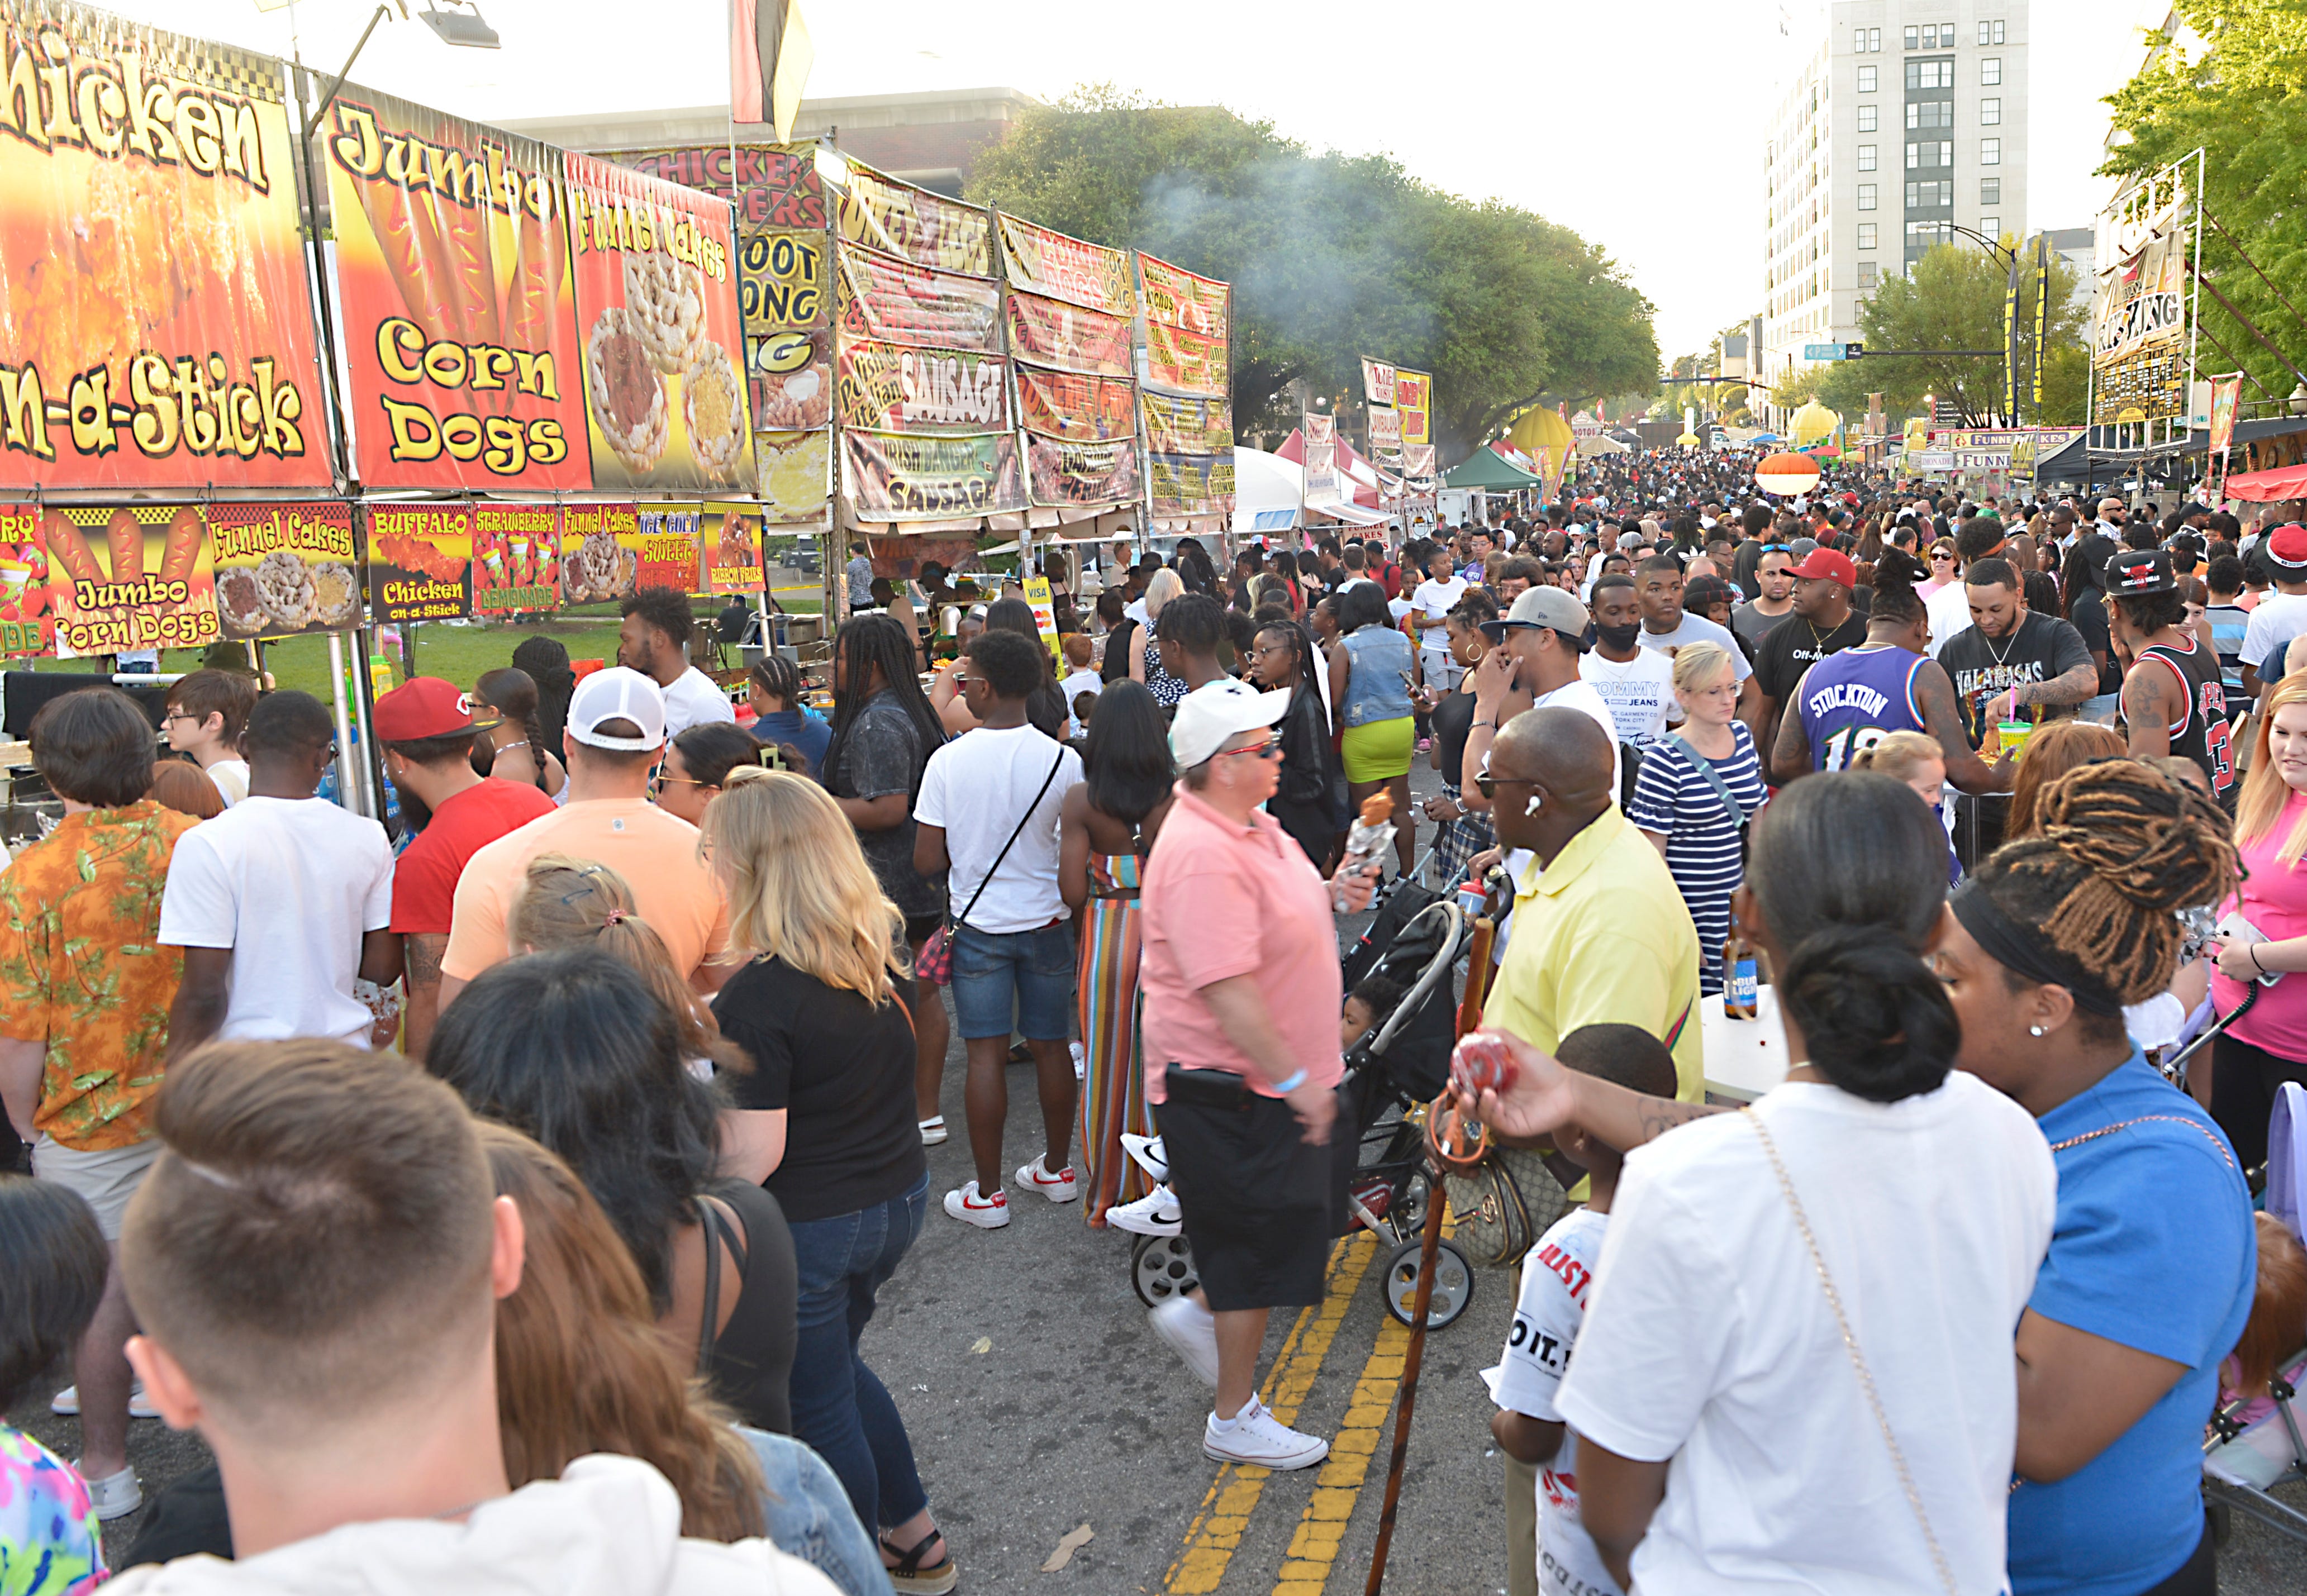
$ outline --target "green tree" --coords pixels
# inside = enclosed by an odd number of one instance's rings
[[[1939,245],[1924,253],[1908,276],[1888,278],[1859,312],[1861,339],[1871,350],[2003,349],[2007,264],[1971,243]],[[1826,365],[1810,397],[1849,418],[1865,415],[1868,392],[1882,391],[1887,417],[1918,413],[1925,398],[1957,406],[1963,425],[1985,425],[2003,416],[2005,360],[2000,352],[1986,356],[1903,356]],[[2082,368],[2084,313],[2072,298],[2077,275],[2055,252],[2051,259],[2045,396],[2039,410],[2032,399],[2031,354],[2037,292],[2034,253],[2025,242],[2005,236],[2003,245],[2021,251],[2017,336],[2020,351],[2020,420],[2029,425],[2080,422],[2085,392],[2074,377]],[[1772,401],[1785,406],[1789,390],[1781,384]]]
[[[2136,178],[2174,162],[2184,162],[2191,185],[2196,149],[2204,150],[2204,208],[2215,223],[2203,228],[2203,279],[2284,353],[2271,353],[2209,292],[2200,297],[2200,370],[2244,370],[2246,399],[2273,399],[2288,393],[2307,364],[2307,324],[2294,307],[2307,308],[2307,235],[2298,224],[2307,202],[2307,7],[2298,0],[2177,0],[2175,15],[2202,43],[2183,46],[2169,32],[2147,31],[2153,52],[2134,78],[2107,99],[2115,130],[2128,140],[2112,149],[2102,173]]]
[[[1445,461],[1486,440],[1510,414],[1544,395],[1574,402],[1648,385],[1658,369],[1651,306],[1600,249],[1531,213],[1493,202],[1477,204],[1419,184],[1388,158],[1318,154],[1218,107],[1175,108],[1086,87],[1055,105],[1030,108],[973,174],[968,197],[1096,243],[1142,248],[1234,287],[1232,399],[1238,431],[1286,431],[1297,419],[1289,385],[1298,380],[1346,405],[1359,403],[1359,359],[1366,356],[1432,372]]]

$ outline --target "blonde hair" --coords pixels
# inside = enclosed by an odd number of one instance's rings
[[[659,933],[639,917],[632,890],[622,876],[607,866],[563,854],[545,854],[530,860],[507,926],[513,945],[531,952],[590,943],[640,973],[653,993],[673,1012],[684,1059],[708,1058],[725,1068],[742,1068],[745,1062],[733,1045],[723,1042],[709,1008],[699,1001]]]
[[[1858,752],[1850,762],[1853,769],[1867,769],[1904,783],[1925,762],[1939,762],[1943,768],[1945,754],[1941,742],[1923,733],[1909,729],[1889,732],[1872,746]]]
[[[848,821],[831,797],[814,781],[789,773],[741,768],[732,770],[723,792],[706,811],[700,845],[726,889],[730,905],[732,946],[752,955],[772,955],[831,987],[860,992],[877,1006],[892,996],[891,973],[904,973],[903,914],[882,893]]]
[[[1158,617],[1163,605],[1184,591],[1183,581],[1174,569],[1165,566],[1149,579],[1143,601],[1148,618]]]
[[[2234,834],[2238,847],[2257,844],[2273,829],[2291,797],[2291,790],[2284,781],[2268,748],[2273,718],[2281,708],[2307,702],[2307,673],[2283,676],[2270,690],[2255,730],[2250,767],[2245,773],[2236,810]],[[2278,848],[2277,862],[2294,869],[2307,854],[2307,813],[2303,811]]]
[[[1699,641],[1682,645],[1675,655],[1672,669],[1672,686],[1677,694],[1702,691],[1721,670],[1733,667],[1730,653],[1720,645],[1710,641]]]

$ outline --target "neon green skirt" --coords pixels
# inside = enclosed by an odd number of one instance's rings
[[[1407,775],[1414,750],[1415,717],[1405,716],[1346,728],[1341,745],[1345,778],[1351,784],[1376,783]]]

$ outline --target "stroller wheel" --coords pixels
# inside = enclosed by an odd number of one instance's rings
[[[1467,1257],[1454,1242],[1445,1238],[1438,1240],[1433,1283],[1428,1303],[1428,1329],[1445,1328],[1463,1314],[1474,1291],[1474,1272]],[[1385,1272],[1385,1301],[1389,1313],[1402,1326],[1412,1325],[1422,1239],[1414,1234],[1389,1255]]]
[[[1187,1240],[1181,1235],[1174,1237],[1139,1236],[1132,1248],[1132,1279],[1136,1294],[1148,1308],[1155,1307],[1193,1291],[1199,1283]]]

